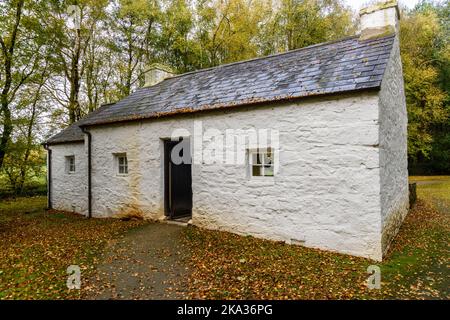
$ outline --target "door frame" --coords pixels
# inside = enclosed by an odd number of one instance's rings
[[[164,213],[167,218],[171,219],[175,219],[185,217],[192,216],[192,206],[189,214],[181,216],[174,217],[173,212],[170,207],[170,203],[171,191],[170,193],[171,184],[169,172],[170,168],[170,153],[171,147],[169,148],[170,145],[175,144],[179,142],[184,139],[189,139],[189,137],[179,137],[179,141],[174,141],[170,138],[165,138],[161,139],[163,147],[163,170],[164,192]],[[191,190],[191,204],[192,202],[192,162],[191,164],[190,170],[191,182],[190,188]]]

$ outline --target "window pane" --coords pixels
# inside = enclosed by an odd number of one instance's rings
[[[75,170],[75,158],[72,156],[68,156],[70,157],[66,157],[66,163],[67,167],[66,167],[68,172],[74,172]]]
[[[272,164],[273,162],[273,156],[271,152],[269,150],[269,152],[264,154],[264,163],[265,165]]]
[[[273,151],[270,147],[266,149],[261,149],[256,152],[251,152],[250,157],[251,155],[251,162],[252,170],[251,172],[252,176],[274,176],[274,162],[273,155],[274,157]]]
[[[264,175],[267,176],[271,176],[275,175],[273,173],[273,167],[271,166],[265,166],[264,169]]]
[[[257,155],[257,162],[255,163],[259,164],[262,164],[262,155],[259,153],[255,154]]]
[[[252,164],[261,164],[261,161],[260,160],[257,152],[253,152],[255,153],[252,153]]]
[[[119,174],[127,174],[128,172],[127,157],[124,155],[119,155],[121,156],[117,156],[118,170]]]
[[[261,169],[263,169],[259,166],[252,166],[252,175],[255,176],[261,176]]]

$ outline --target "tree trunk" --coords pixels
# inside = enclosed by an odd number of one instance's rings
[[[77,29],[76,32],[75,46],[71,61],[70,88],[69,103],[68,107],[69,111],[69,120],[70,124],[71,124],[77,121],[81,118],[81,110],[79,102],[80,81],[79,68],[79,64],[81,48],[81,43],[80,45],[81,38],[80,29]]]
[[[127,62],[127,71],[125,85],[123,94],[124,96],[128,96],[130,94],[131,90],[131,85],[133,69],[133,32],[132,34],[133,27],[133,23],[130,18],[129,32],[127,42],[128,42],[127,55],[128,53]]]
[[[8,96],[10,92],[12,83],[12,67],[14,52],[17,36],[17,34],[21,19],[24,0],[20,0],[17,4],[16,11],[16,19],[11,34],[10,42],[8,47],[1,36],[0,38],[0,42],[4,58],[4,66],[5,78],[3,88],[1,92],[0,102],[1,104],[1,112],[3,115],[3,130],[0,142],[0,169],[2,169],[4,159],[13,128],[11,116],[11,111],[9,107],[10,100]]]
[[[30,120],[28,124],[27,131],[27,138],[26,136],[27,142],[26,147],[23,159],[23,163],[20,169],[19,181],[18,182],[17,187],[19,194],[22,194],[27,175],[27,171],[28,161],[31,151],[33,142],[33,127],[35,122],[36,116],[36,107],[40,97],[41,90],[44,85],[45,81],[45,70],[44,70],[41,81],[38,87],[32,103],[32,107]]]

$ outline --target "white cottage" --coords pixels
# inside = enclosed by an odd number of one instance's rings
[[[117,103],[103,106],[80,121],[46,141],[48,153],[49,208],[74,211],[93,217],[112,217],[127,214],[139,214],[146,218],[161,220],[188,217],[191,223],[200,227],[277,240],[381,260],[408,210],[407,133],[407,120],[398,34],[398,8],[395,2],[361,10],[361,35],[279,54],[174,76],[167,68],[155,65],[146,74],[146,85]],[[186,162],[171,158],[176,154]]]

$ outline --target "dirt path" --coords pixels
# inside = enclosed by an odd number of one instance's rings
[[[89,299],[179,299],[184,297],[184,283],[188,275],[188,269],[184,266],[183,261],[187,256],[186,250],[181,243],[180,238],[183,227],[179,226],[159,223],[152,223],[129,232],[121,239],[109,244],[101,263],[97,266],[96,275],[85,284],[84,298]]]

